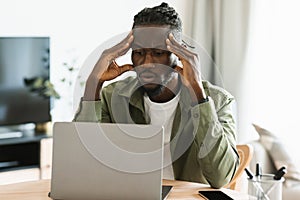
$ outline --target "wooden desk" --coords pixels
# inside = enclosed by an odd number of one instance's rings
[[[39,181],[35,181],[4,185],[0,185],[0,199],[11,200],[51,200],[47,195],[50,190],[50,180],[41,180]],[[173,185],[171,192],[168,197],[168,199],[176,200],[177,199],[191,200],[194,199],[202,199],[198,194],[198,190],[213,190],[207,185],[196,183],[182,181],[178,181],[164,180],[163,183],[165,185]],[[229,195],[234,199],[248,199],[248,195],[239,193],[235,191],[226,189],[220,189],[225,193]]]

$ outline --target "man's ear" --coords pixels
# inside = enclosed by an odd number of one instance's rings
[[[173,68],[177,66],[178,64],[179,59],[173,52],[171,55],[171,67]]]
[[[176,65],[178,65],[178,63],[180,60],[180,58],[176,56],[176,55],[172,53],[172,57],[173,55],[172,60],[174,59],[175,66]],[[173,57],[174,57],[174,58],[173,59]]]

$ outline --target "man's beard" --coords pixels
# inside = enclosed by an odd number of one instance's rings
[[[161,94],[167,89],[168,89],[167,86],[168,83],[171,82],[174,77],[175,76],[171,73],[170,73],[167,79],[164,80],[161,84],[157,84],[156,87],[152,88],[142,87],[149,97],[153,97],[157,96]]]
[[[148,96],[152,97],[157,96],[162,93],[163,93],[163,91],[165,87],[162,85],[158,85],[154,88],[152,88],[142,87],[147,94]]]

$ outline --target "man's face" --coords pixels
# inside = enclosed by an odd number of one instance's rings
[[[173,79],[175,71],[173,69],[176,65],[176,56],[167,50],[166,44],[166,40],[171,30],[170,28],[163,26],[149,27],[142,26],[144,27],[135,28],[133,33],[134,35],[134,40],[132,46],[132,59],[133,65],[137,74],[138,79],[146,91],[151,93],[155,93],[160,91],[163,86],[167,86],[168,83]]]

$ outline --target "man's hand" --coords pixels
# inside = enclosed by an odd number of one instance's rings
[[[91,73],[88,78],[86,85],[84,96],[84,100],[98,100],[99,96],[100,89],[101,89],[104,82],[111,80],[119,76],[123,73],[132,69],[133,69],[133,65],[127,64],[119,67],[115,61],[119,57],[125,55],[131,47],[133,40],[133,35],[131,31],[126,38],[116,45],[104,51],[94,67]]]
[[[132,69],[132,65],[127,64],[129,65],[118,66],[115,61],[117,58],[126,54],[130,48],[133,41],[133,37],[132,30],[127,36],[126,38],[121,41],[121,42],[114,46],[109,49],[106,49],[102,54],[95,66],[91,74],[92,76],[97,77],[98,80],[102,82],[114,79],[123,73]]]
[[[207,98],[203,87],[200,68],[200,62],[198,54],[195,53],[190,51],[186,48],[181,45],[175,40],[174,36],[170,33],[168,39],[166,39],[167,46],[168,50],[175,54],[180,60],[183,66],[182,68],[178,66],[174,69],[176,70],[181,74],[183,78],[182,80],[184,85],[187,86],[190,92],[192,100],[192,103],[195,105]]]

